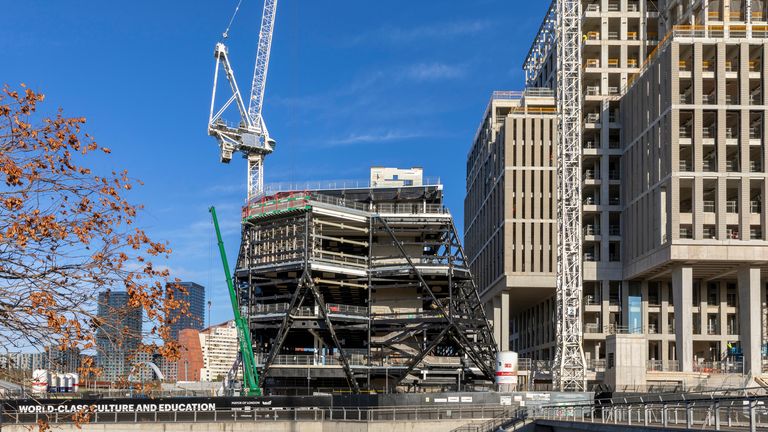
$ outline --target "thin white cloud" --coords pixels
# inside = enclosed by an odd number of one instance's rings
[[[453,65],[442,63],[434,62],[432,63],[423,63],[412,65],[404,69],[401,73],[401,78],[417,81],[428,81],[460,78],[465,75],[466,70],[463,66],[457,65]]]
[[[353,133],[341,138],[333,139],[327,142],[327,146],[331,147],[371,143],[378,143],[398,141],[422,137],[425,135],[418,133],[399,131],[386,131],[379,133]]]
[[[396,45],[417,43],[421,41],[432,40],[441,40],[477,34],[490,29],[496,25],[493,21],[485,19],[477,19],[473,20],[465,20],[439,23],[409,27],[396,27],[390,26],[378,28],[374,30],[360,34],[348,40],[347,43],[352,45],[367,44],[377,41]]]
[[[390,42],[399,43],[413,42],[428,39],[443,39],[479,33],[492,27],[493,23],[488,20],[467,20],[447,23],[432,24],[408,28],[390,28],[381,30],[381,35]]]

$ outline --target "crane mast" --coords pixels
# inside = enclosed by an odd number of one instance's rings
[[[557,310],[557,339],[554,376],[554,383],[560,391],[586,391],[585,364],[582,341],[582,260],[581,213],[581,69],[582,65],[581,44],[581,0],[556,0],[557,82],[557,95],[559,118],[559,144],[557,148],[557,176],[558,180],[557,197],[558,242],[556,286]]]
[[[265,0],[262,17],[252,85],[247,108],[237,83],[228,55],[228,49],[223,42],[217,43],[214,53],[216,60],[213,88],[208,126],[208,133],[217,139],[221,153],[221,162],[229,164],[235,151],[240,151],[247,160],[247,193],[248,201],[263,194],[264,186],[264,158],[274,150],[275,142],[270,136],[262,115],[265,90],[277,4],[277,0]],[[232,94],[220,108],[216,111],[216,92],[219,76],[219,72],[223,67]],[[223,114],[234,102],[240,114],[240,122],[236,125],[228,124],[223,118]]]
[[[557,226],[556,305],[556,346],[553,382],[555,389],[562,391],[584,391],[586,387],[586,371],[583,350],[582,315],[582,271],[581,202],[582,186],[581,181],[582,135],[581,126],[582,108],[581,79],[582,55],[581,0],[552,0],[524,65],[527,86],[548,85],[555,86],[558,106],[558,137],[556,143],[557,167]],[[554,83],[544,71],[544,66],[550,63],[552,59],[557,64]]]

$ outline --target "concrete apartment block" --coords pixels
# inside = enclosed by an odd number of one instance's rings
[[[492,315],[494,326],[494,337],[502,351],[517,347],[519,338],[533,338],[545,332],[546,336],[538,341],[550,347],[555,324],[551,317],[538,321],[529,313],[530,324],[538,326],[542,331],[533,332],[529,325],[519,331],[511,326],[510,317],[523,313],[531,306],[545,301],[550,311],[553,305],[549,299],[554,294],[555,278],[555,259],[554,240],[556,235],[554,198],[555,170],[556,113],[553,92],[547,89],[529,89],[526,93],[496,92],[491,99],[469,155],[467,169],[467,197],[465,201],[465,240],[471,268],[481,289],[481,297],[485,304],[487,313]]]
[[[767,187],[765,125],[768,124],[768,97],[763,89],[768,63],[768,25],[765,1],[659,1],[585,0],[583,3],[583,248],[584,253],[584,347],[590,382],[615,386],[635,384],[641,374],[634,374],[631,383],[610,378],[608,351],[623,350],[614,335],[633,334],[625,343],[636,344],[638,336],[645,344],[646,384],[689,384],[716,376],[758,375],[765,369],[768,320],[765,273],[768,268],[767,215],[763,202]],[[507,214],[517,205],[507,198],[517,196],[509,190],[508,169],[490,169],[480,157],[494,161],[495,146],[505,136],[504,123],[495,122],[485,135],[481,129],[468,158],[466,251],[477,267],[476,275],[488,267],[483,257],[498,255],[505,263],[519,246],[505,237],[502,245],[494,244],[493,223],[474,228],[473,216],[493,212],[495,203]],[[510,347],[522,356],[544,361],[554,359],[553,293],[538,299],[539,285],[517,286],[503,271],[479,278],[481,292],[489,303],[502,301],[502,310],[489,313],[498,334],[509,332]],[[555,61],[551,55],[540,69],[533,86],[554,86]],[[554,275],[525,262],[533,281]],[[527,143],[515,140],[504,155]],[[503,309],[502,293],[509,292],[507,312]],[[501,204],[488,199],[492,192],[503,198]],[[549,248],[555,251],[555,234],[551,236]]]

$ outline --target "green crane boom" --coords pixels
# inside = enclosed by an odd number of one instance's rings
[[[237,297],[229,267],[223,242],[217,218],[215,209],[212,205],[209,209],[210,214],[211,213],[217,237],[219,250],[223,266],[232,306],[234,317],[238,332],[238,338],[240,346],[240,353],[243,365],[244,386],[243,387],[248,395],[261,396],[261,390],[259,387],[258,373],[254,361],[255,356],[253,352],[251,335],[247,322],[241,315]]]

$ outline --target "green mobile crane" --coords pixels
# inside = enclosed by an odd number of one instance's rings
[[[216,214],[215,208],[212,206],[208,209],[212,216],[217,238],[219,250],[223,266],[230,297],[236,325],[238,332],[238,338],[240,346],[240,357],[242,361],[244,382],[243,389],[246,395],[262,396],[259,384],[258,372],[255,365],[255,357],[253,352],[251,336],[247,320],[242,317],[237,296],[230,271],[222,238]]]

